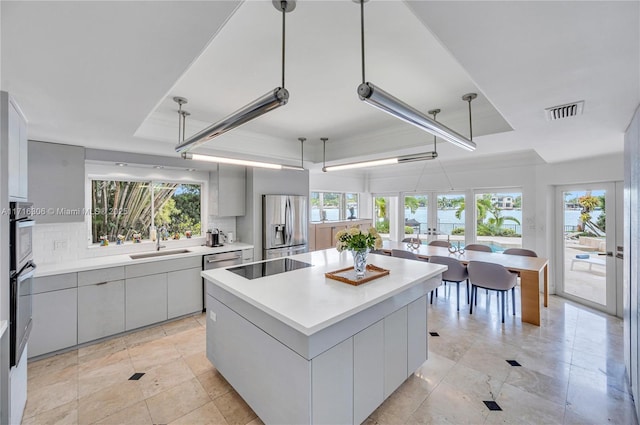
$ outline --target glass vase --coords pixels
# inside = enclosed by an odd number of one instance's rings
[[[369,252],[369,249],[362,250],[353,250],[351,251],[353,255],[354,261],[354,268],[355,274],[358,279],[364,277],[366,271],[367,261],[367,256]]]

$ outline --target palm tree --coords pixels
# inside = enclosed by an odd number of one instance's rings
[[[476,199],[477,217],[477,229],[478,235],[485,236],[508,236],[513,234],[511,230],[504,228],[505,221],[511,221],[520,226],[520,221],[516,218],[512,216],[502,216],[502,213],[495,203],[491,202],[491,194],[483,194],[481,198]],[[465,209],[465,204],[463,200],[459,205],[455,214],[457,219],[461,219],[462,213]]]
[[[405,207],[410,209],[411,213],[412,214],[416,214],[415,213],[419,207],[419,201],[416,197],[410,196],[406,196],[405,199],[404,204],[405,202]]]

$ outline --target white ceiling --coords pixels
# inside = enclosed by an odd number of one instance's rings
[[[472,104],[476,153],[467,153],[446,143],[438,143],[441,159],[470,158],[532,150],[549,163],[622,151],[623,134],[640,99],[640,5],[639,1],[533,2],[389,1],[373,0],[365,4],[366,79],[422,111],[440,107],[438,120],[460,133],[468,134],[467,104],[459,98],[468,91],[480,94]],[[179,131],[174,95],[188,98],[187,136],[220,119],[280,85],[281,17],[269,0],[252,1],[38,2],[2,1],[1,86],[18,100],[29,120],[29,138],[95,148],[174,156]],[[361,81],[359,7],[350,0],[316,1],[301,0],[286,18],[286,86],[291,95],[289,103],[196,149],[241,157],[270,158],[297,165],[300,155],[299,137],[306,137],[305,152],[308,167],[318,167],[322,161],[320,137],[327,137],[327,163],[431,150],[432,137],[359,101],[355,89]],[[544,108],[580,100],[585,100],[584,115],[551,123],[545,119]]]

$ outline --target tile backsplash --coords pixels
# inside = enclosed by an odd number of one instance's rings
[[[106,247],[94,246],[89,246],[89,240],[87,224],[83,222],[77,223],[36,224],[33,233],[33,257],[36,264],[58,263],[68,261],[111,255],[126,254],[153,250],[155,244],[149,241],[138,244],[127,244],[119,246],[113,243]],[[203,233],[209,228],[217,228],[225,234],[232,232],[236,235],[236,217],[222,217],[208,216],[209,227],[203,227]],[[161,241],[168,249],[200,245],[205,243],[205,235],[201,237],[195,237],[191,239]]]

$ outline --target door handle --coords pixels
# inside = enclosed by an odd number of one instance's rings
[[[613,252],[609,251],[605,252],[607,253],[598,253],[598,255],[603,256],[605,255],[609,257],[613,257]]]
[[[617,253],[616,256],[616,258],[621,259],[623,259],[624,258],[622,253]]]

